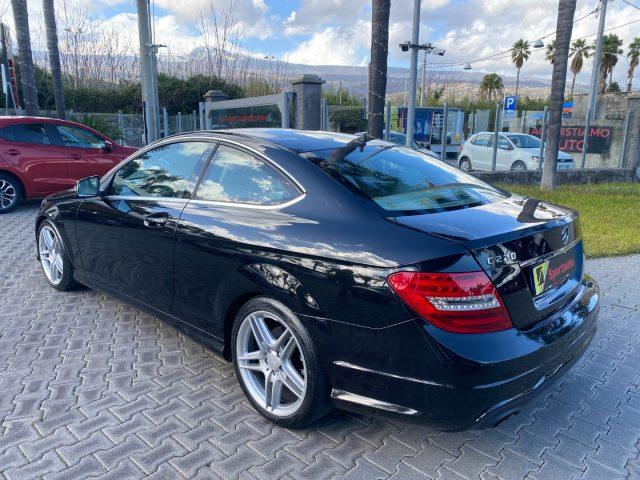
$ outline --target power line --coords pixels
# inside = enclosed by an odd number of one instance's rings
[[[638,10],[640,10],[640,7],[631,2],[626,0],[621,0],[625,3]]]

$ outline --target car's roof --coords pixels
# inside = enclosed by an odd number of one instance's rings
[[[299,153],[343,147],[357,136],[353,135],[341,133],[323,131],[301,130],[277,128],[244,128],[240,129],[231,129],[189,132],[189,135],[197,134],[205,136],[208,135],[225,135],[243,137],[258,142],[266,142],[280,146]],[[390,143],[377,140],[371,140],[368,145],[387,145]]]

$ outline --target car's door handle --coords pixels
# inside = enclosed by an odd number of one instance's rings
[[[9,155],[16,156],[20,154],[21,153],[19,150],[15,149],[10,149],[3,152]]]
[[[146,227],[156,227],[163,226],[167,222],[168,218],[168,213],[163,212],[161,213],[153,214],[146,217],[143,222]]]
[[[67,157],[71,159],[78,160],[81,158],[79,154],[68,154]]]

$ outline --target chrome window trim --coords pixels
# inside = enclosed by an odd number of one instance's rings
[[[104,197],[111,200],[186,201],[190,203],[217,206],[227,206],[241,208],[247,208],[263,210],[273,210],[288,207],[300,201],[306,197],[307,191],[290,173],[257,149],[236,141],[213,135],[205,136],[193,135],[182,137],[171,137],[151,144],[144,147],[125,159],[110,170],[102,179],[111,182],[116,172],[123,166],[130,161],[134,160],[154,148],[168,144],[181,143],[188,141],[196,141],[221,144],[228,144],[245,150],[256,156],[285,177],[289,181],[299,190],[300,195],[291,200],[280,204],[272,205],[259,205],[243,203],[217,201],[197,199],[186,199],[171,197],[129,196],[108,195]],[[206,161],[205,167],[208,167],[213,158],[211,155]],[[215,156],[215,149],[213,153]]]
[[[282,204],[268,205],[261,205],[241,203],[191,199],[172,197],[128,196],[111,195],[103,197],[110,201],[115,201],[119,200],[128,201],[146,201],[179,202],[209,206],[217,206],[237,208],[245,208],[261,210],[275,210],[284,208],[292,205],[300,201],[306,197],[306,193],[303,193],[297,197]]]

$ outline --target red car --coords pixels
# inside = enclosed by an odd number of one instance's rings
[[[102,175],[137,149],[120,145],[95,130],[74,122],[50,118],[28,117],[0,117],[0,213],[6,213],[15,208],[22,199],[27,198],[42,197],[74,186],[76,180],[93,175]]]

